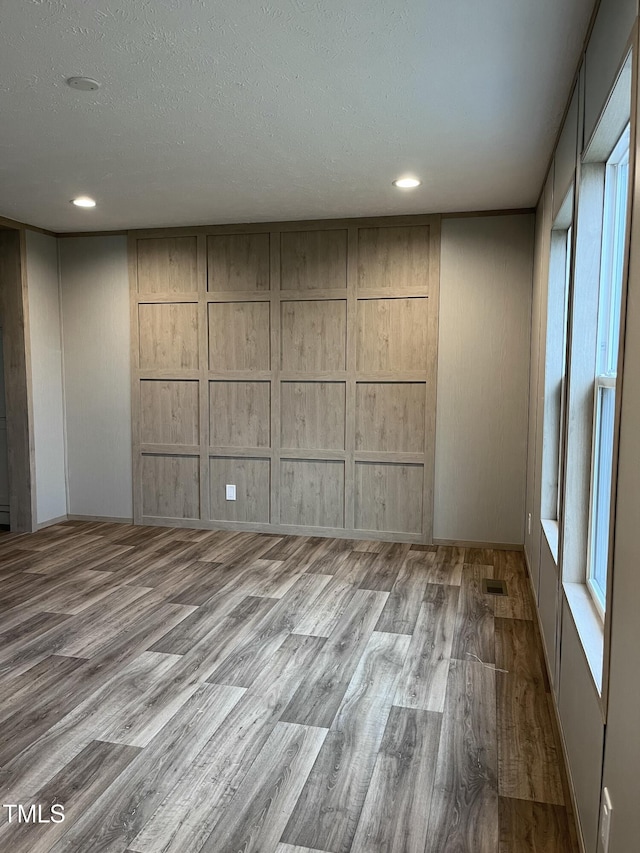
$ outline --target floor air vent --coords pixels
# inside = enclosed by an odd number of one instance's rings
[[[482,584],[483,592],[487,594],[506,596],[507,592],[506,584],[504,580],[492,579],[484,578]]]

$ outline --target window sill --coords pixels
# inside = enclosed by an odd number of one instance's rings
[[[558,564],[558,554],[559,532],[559,528],[557,520],[549,519],[541,519],[541,525],[557,568]]]
[[[563,586],[567,602],[583,648],[598,694],[602,696],[602,682],[604,647],[604,626],[586,585],[582,583],[564,583]]]

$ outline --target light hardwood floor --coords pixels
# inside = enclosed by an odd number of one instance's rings
[[[42,805],[45,819],[53,802],[65,805],[64,823],[19,824],[0,811],[0,850],[15,853],[350,853],[573,853],[577,848],[547,680],[521,553],[498,551],[70,522],[28,536],[0,535],[0,802]],[[482,594],[483,577],[505,578],[509,594],[505,599]]]

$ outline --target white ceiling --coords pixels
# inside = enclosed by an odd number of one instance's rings
[[[588,24],[592,0],[407,0],[397,4],[377,0],[7,0],[0,0],[0,215],[59,231],[509,208],[535,204]],[[77,92],[64,83],[72,75],[93,76],[103,84],[98,92]],[[424,182],[416,191],[401,191],[390,186],[393,178],[413,172]],[[76,210],[68,200],[83,193],[99,201],[93,211]]]

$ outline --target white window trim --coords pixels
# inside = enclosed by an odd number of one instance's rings
[[[598,493],[600,489],[600,447],[602,390],[606,388],[616,389],[616,376],[619,338],[620,307],[628,201],[630,126],[627,125],[606,163],[599,298],[597,324],[596,375],[594,379],[594,411],[592,425],[592,434],[587,555],[585,582],[599,616],[604,622],[606,606],[606,592],[596,580],[595,553],[595,538],[598,510]],[[621,203],[624,196],[625,208],[621,217]],[[605,579],[611,567],[607,565],[605,573]]]
[[[605,597],[605,606],[603,607],[599,585],[594,579],[596,573],[594,564],[595,558],[595,532],[597,509],[597,486],[600,474],[599,445],[601,418],[601,399],[600,388],[616,388],[616,376],[604,374],[596,377],[594,389],[594,409],[591,462],[588,539],[587,558],[587,570],[586,583],[600,617],[604,622],[606,603],[606,590],[604,591]]]
[[[557,476],[557,489],[555,513],[555,519],[558,525],[561,523],[563,509],[562,478],[562,470],[565,452],[565,442],[564,425],[567,401],[567,380],[568,360],[567,356],[569,300],[570,280],[573,257],[572,249],[573,223],[565,231],[565,263],[564,286],[563,317],[562,368],[560,395],[560,406],[558,431]]]

